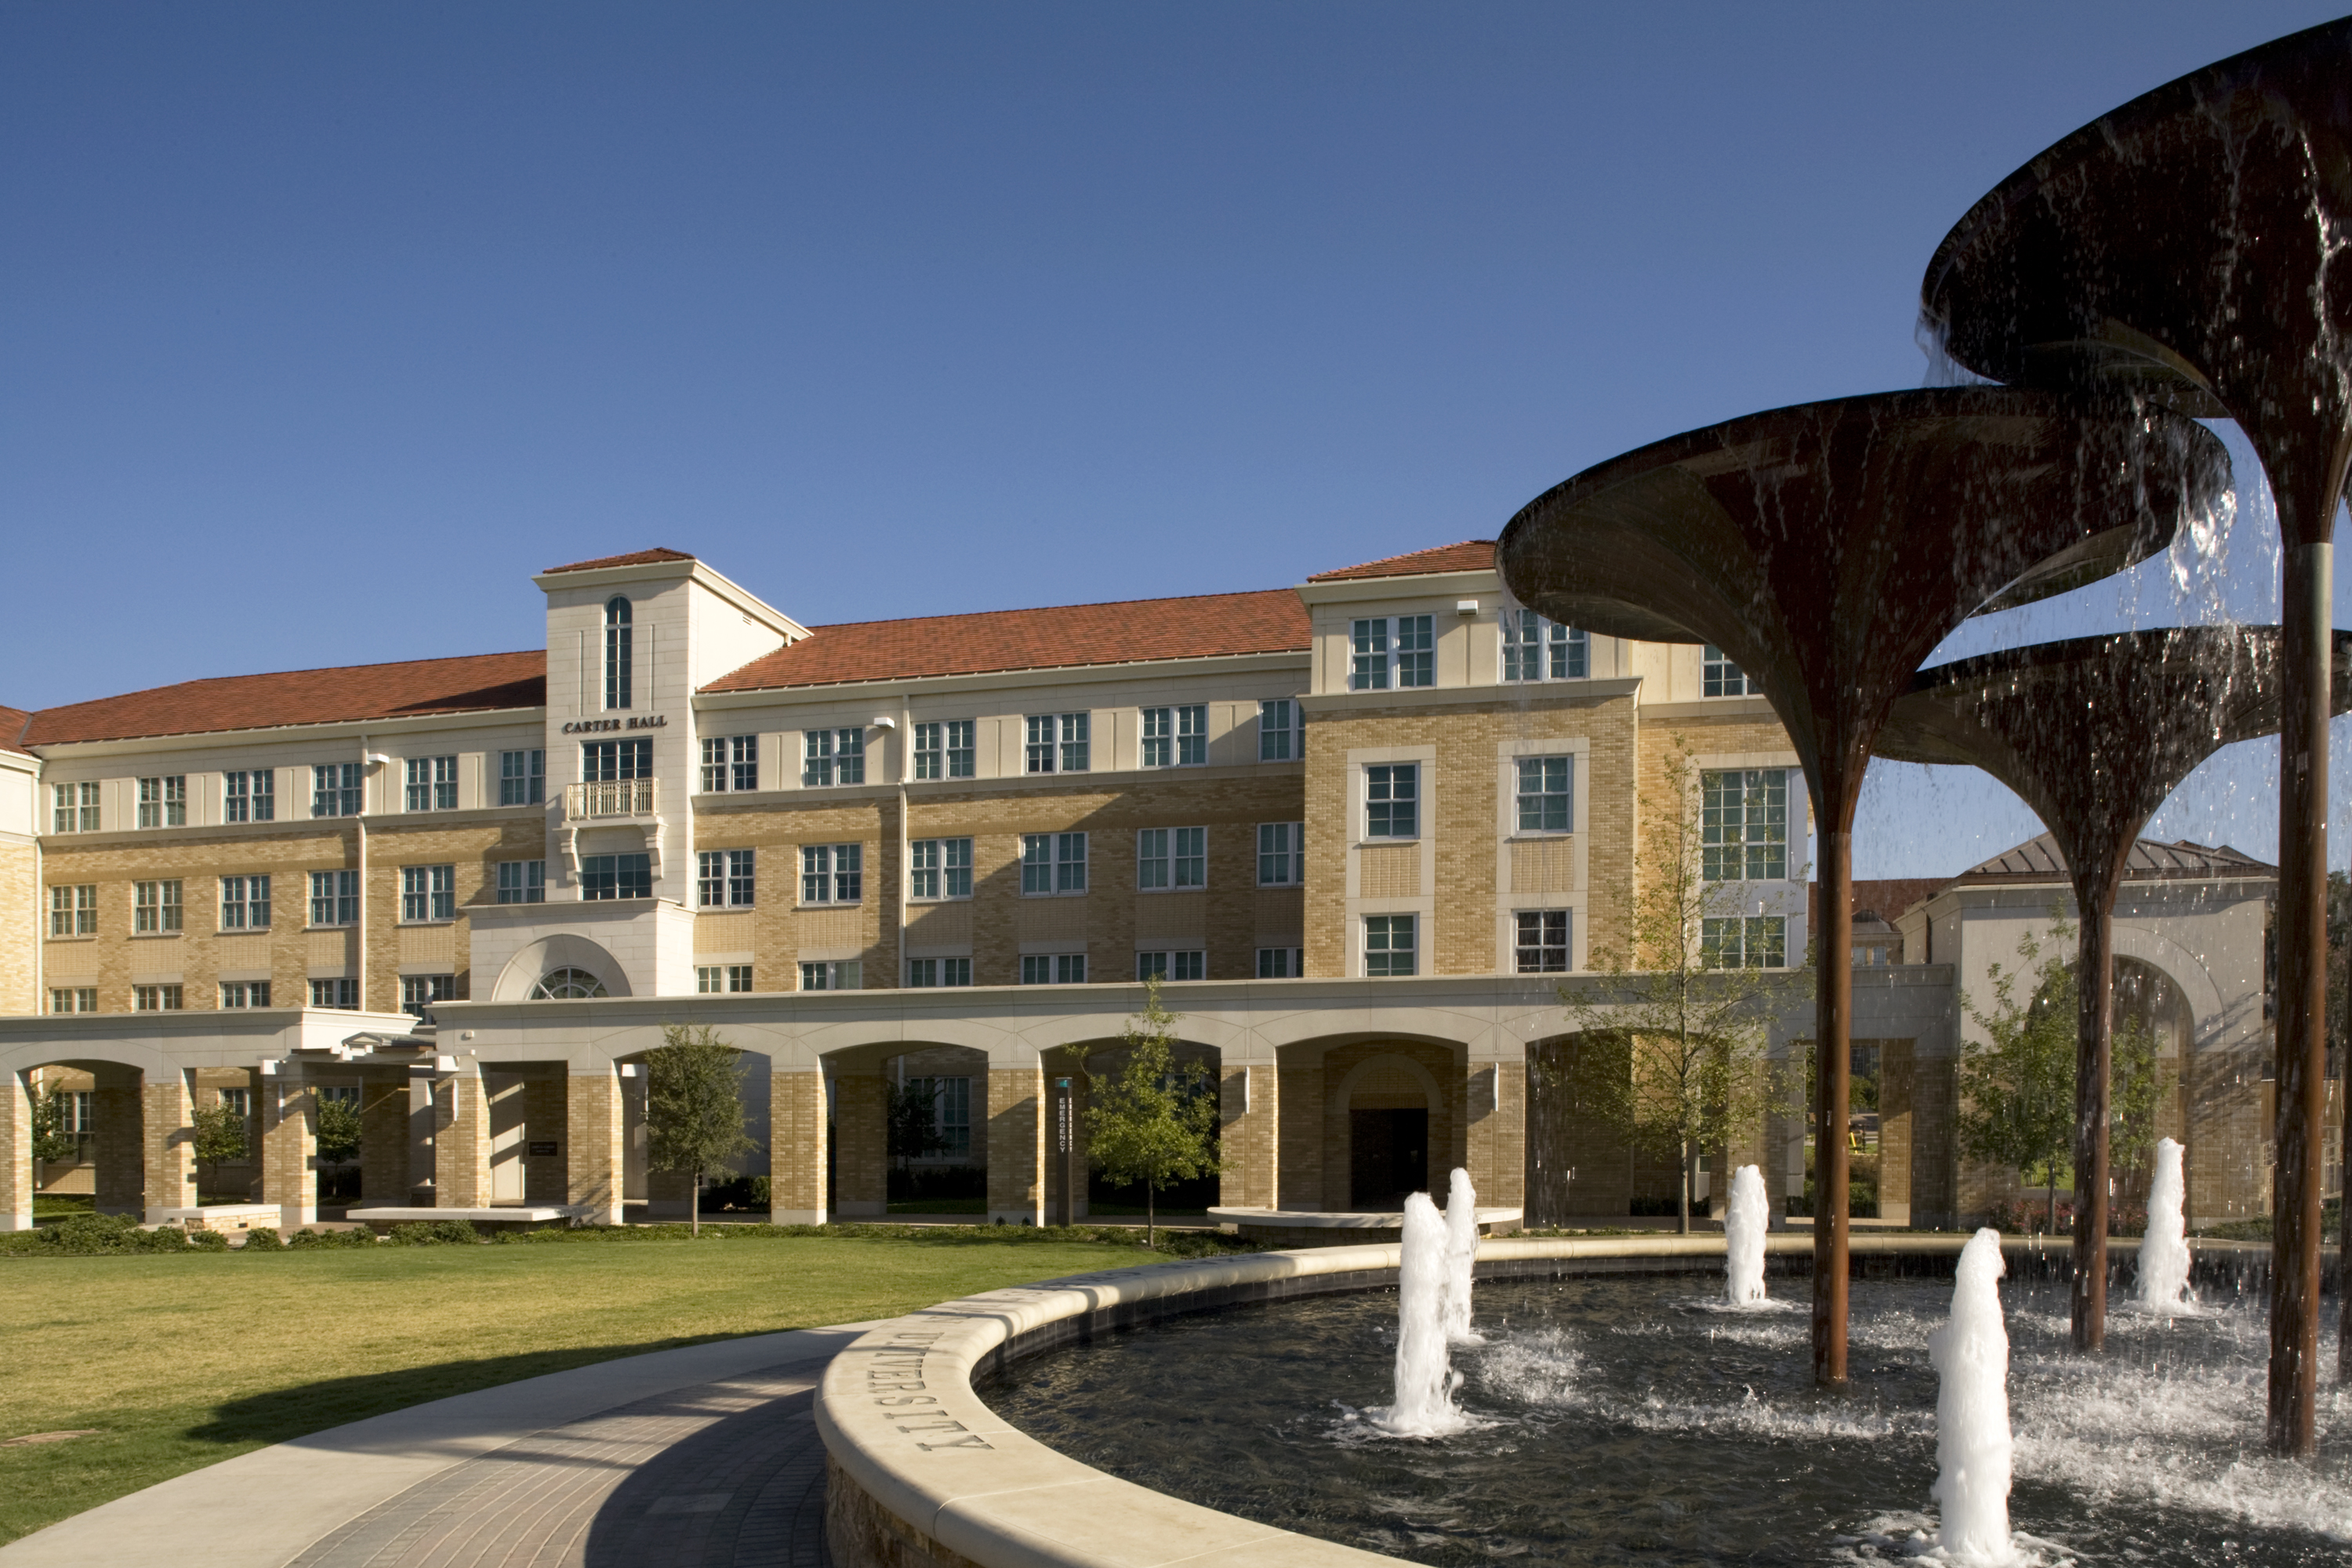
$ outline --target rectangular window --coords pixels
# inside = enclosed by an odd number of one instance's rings
[[[1561,626],[1528,610],[1506,610],[1501,616],[1503,645],[1503,680],[1512,682],[1583,679],[1590,673],[1590,639],[1584,629]]]
[[[583,857],[581,861],[582,899],[597,901],[652,897],[649,854],[638,853]]]
[[[704,738],[701,742],[701,788],[704,793],[747,792],[758,789],[758,738],[756,734]]]
[[[1411,838],[1418,837],[1418,763],[1370,764],[1365,769],[1367,788],[1366,837],[1371,838]]]
[[[865,783],[865,761],[862,729],[847,728],[809,731],[804,734],[803,786],[816,787],[838,784],[859,784]]]
[[[314,978],[309,981],[310,1005],[314,1008],[352,1011],[358,1008],[357,983],[352,977],[322,979]]]
[[[1260,701],[1258,747],[1260,761],[1288,761],[1297,759],[1304,753],[1298,744],[1297,704],[1291,700],[1271,700]]]
[[[1258,881],[1259,886],[1296,886],[1303,882],[1303,823],[1290,822],[1257,825]]]
[[[802,846],[802,903],[806,904],[834,904],[856,903],[862,900],[862,845],[856,844]]]
[[[838,991],[862,988],[862,960],[804,963],[800,963],[801,989],[804,991]]]
[[[97,934],[97,886],[91,885],[55,885],[50,888],[50,918],[48,933],[52,938],[90,936]]]
[[[908,1086],[930,1100],[933,1109],[934,1127],[945,1147],[940,1152],[948,1157],[970,1154],[971,1110],[970,1092],[971,1079],[965,1076],[908,1079]]]
[[[1565,833],[1572,826],[1572,760],[1568,756],[1517,759],[1517,827],[1519,832]]]
[[[235,1115],[240,1119],[250,1118],[249,1090],[240,1088],[229,1088],[217,1090],[218,1103],[231,1110]]]
[[[184,987],[179,984],[147,984],[133,986],[134,1010],[141,1012],[178,1011],[184,1008]]]
[[[975,777],[975,721],[967,720],[924,723],[916,726],[915,776],[918,780]]]
[[[910,846],[910,897],[918,900],[968,899],[972,895],[972,840],[969,838],[915,840]]]
[[[89,833],[100,830],[100,784],[96,782],[77,784],[58,784],[53,786],[53,834]]]
[[[1182,981],[1205,979],[1205,953],[1200,951],[1174,951],[1171,952],[1138,952],[1136,980],[1159,979]]]
[[[1761,694],[1754,683],[1747,678],[1741,668],[1715,645],[1706,643],[1702,650],[1703,695],[1709,697],[1735,697]]]
[[[455,974],[426,974],[401,976],[401,1009],[420,1020],[427,1016],[427,1009],[433,1003],[456,999]]]
[[[275,817],[274,798],[274,770],[227,771],[224,775],[224,820],[232,823],[273,821]]]
[[[49,990],[50,1012],[54,1014],[80,1013],[93,1013],[97,1011],[97,991],[95,987],[59,987]]]
[[[1706,771],[1702,774],[1702,875],[1706,881],[1769,880],[1787,878],[1788,799],[1786,769]]]
[[[1365,923],[1365,973],[1369,976],[1397,976],[1416,974],[1417,916],[1411,914],[1367,916]]]
[[[503,904],[524,903],[540,903],[545,901],[545,863],[543,859],[501,862],[497,865],[497,902]]]
[[[545,751],[541,749],[502,751],[499,754],[499,805],[516,805],[540,804],[545,800]]]
[[[453,865],[402,867],[402,894],[401,921],[411,923],[450,921],[456,917]]]
[[[361,816],[362,801],[362,765],[356,763],[313,765],[313,795],[310,816],[315,818]]]
[[[1426,688],[1433,685],[1433,619],[1432,616],[1362,618],[1351,623],[1352,662],[1349,685],[1352,689],[1387,689],[1391,688]]]
[[[1350,689],[1389,689],[1391,683],[1389,622],[1385,617],[1353,620],[1351,630],[1352,663],[1349,682]]]
[[[134,933],[152,934],[180,932],[183,929],[182,880],[137,881],[134,885]]]
[[[706,851],[698,853],[698,903],[705,908],[747,908],[754,906],[756,883],[756,850],[749,849]]]
[[[1296,978],[1303,976],[1303,949],[1276,947],[1256,949],[1256,974],[1258,978]]]
[[[1087,889],[1087,836],[1084,833],[1023,835],[1023,893],[1027,894],[1084,893]]]
[[[138,779],[137,825],[142,828],[185,826],[186,822],[186,775],[167,775]]]
[[[1082,712],[1026,716],[1025,771],[1032,773],[1086,772],[1090,770],[1090,714]]]
[[[1140,765],[1147,768],[1206,765],[1207,758],[1207,709],[1204,704],[1143,709]]]
[[[1064,953],[1060,954],[1028,954],[1022,957],[1022,984],[1085,984],[1087,979],[1087,961],[1085,953]]]
[[[698,994],[747,994],[753,991],[752,964],[727,964],[696,966]]]
[[[310,872],[310,924],[314,927],[349,926],[357,921],[359,890],[359,873],[355,870],[329,870]]]
[[[1773,915],[1703,919],[1700,962],[1703,968],[1786,968],[1786,918]]]
[[[223,982],[219,985],[221,1008],[230,1010],[265,1008],[270,1006],[270,983],[267,981]]]
[[[593,783],[653,778],[651,739],[637,739],[614,742],[584,742],[582,748],[582,782]]]
[[[971,984],[971,961],[969,957],[909,959],[908,984],[911,987],[969,987]]]
[[[404,809],[408,812],[451,810],[457,808],[457,758],[451,756],[405,758],[405,786]]]
[[[221,897],[219,928],[222,931],[268,929],[271,924],[271,878],[267,875],[220,878]]]
[[[1564,973],[1569,969],[1569,944],[1570,913],[1565,910],[1539,910],[1517,912],[1516,968],[1519,973]]]
[[[1205,827],[1139,830],[1137,840],[1138,853],[1137,887],[1139,890],[1167,890],[1200,888],[1205,886]]]

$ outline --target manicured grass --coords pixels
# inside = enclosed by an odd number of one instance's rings
[[[952,1231],[921,1240],[814,1237],[196,1255],[0,1259],[0,1299],[5,1300],[9,1373],[0,1384],[0,1440],[43,1431],[96,1427],[96,1436],[0,1450],[0,1541],[7,1541],[110,1499],[261,1446],[415,1403],[619,1356],[716,1339],[894,1315],[971,1291],[1150,1259],[1139,1248],[1043,1241],[1012,1242]]]

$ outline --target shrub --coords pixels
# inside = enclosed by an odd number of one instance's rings
[[[330,1231],[306,1227],[288,1239],[288,1247],[305,1249],[373,1247],[378,1244],[373,1233],[366,1229]]]
[[[455,1219],[407,1222],[392,1226],[386,1237],[394,1246],[476,1245],[483,1238],[470,1222]]]
[[[188,1249],[187,1233],[175,1226],[163,1226],[152,1231],[142,1230],[137,1218],[127,1215],[78,1215],[28,1233],[38,1239],[33,1250],[55,1255],[85,1256],[181,1252]]]
[[[283,1245],[278,1228],[268,1226],[254,1226],[246,1231],[245,1249],[249,1252],[257,1247],[266,1250],[279,1250]]]
[[[229,1250],[229,1242],[226,1235],[219,1231],[203,1229],[187,1231],[186,1236],[187,1246],[193,1249],[212,1252],[225,1252]]]
[[[766,1175],[737,1175],[722,1182],[709,1182],[703,1189],[702,1200],[705,1210],[767,1211],[771,1206],[772,1179]]]

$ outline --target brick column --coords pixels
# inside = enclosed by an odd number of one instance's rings
[[[590,1072],[567,1075],[565,1081],[566,1097],[563,1154],[566,1184],[563,1202],[576,1210],[583,1224],[610,1226],[623,1223],[625,1126],[625,1106],[620,1081],[611,1066]]]
[[[11,1071],[0,1084],[0,1231],[19,1231],[32,1229],[34,1184],[31,1154],[32,1089],[27,1074]]]
[[[1525,1065],[1514,1062],[1473,1062],[1469,1068],[1466,1103],[1468,1120],[1468,1168],[1480,1206],[1512,1207],[1524,1206],[1527,1124]],[[1432,1172],[1433,1197],[1439,1175]]]
[[[96,1211],[104,1214],[126,1214],[143,1216],[145,1205],[142,1076],[136,1068],[108,1064],[95,1068],[92,1109],[95,1130],[93,1152]]]
[[[526,1079],[523,1088],[525,1110],[525,1203],[531,1205],[560,1205],[568,1202],[569,1181],[568,1147],[569,1075],[560,1069],[553,1073],[540,1071]],[[530,1145],[551,1143],[556,1145],[553,1154],[533,1154]]]
[[[443,1208],[485,1208],[490,1206],[490,1134],[488,1098],[479,1074],[462,1074],[437,1080],[435,1086],[435,1135],[436,1206]]]
[[[1323,1144],[1324,1141],[1323,1070],[1319,1062],[1314,1067],[1279,1069],[1276,1105],[1278,1208],[1318,1212],[1324,1208]]]
[[[146,1223],[163,1224],[166,1210],[197,1206],[196,1176],[193,1133],[193,1099],[187,1073],[173,1070],[147,1078],[142,1087],[142,1155],[144,1166]]]
[[[260,1079],[258,1100],[261,1127],[262,1202],[279,1207],[279,1228],[289,1233],[317,1221],[315,1090],[302,1079],[282,1071]]]
[[[821,1069],[772,1073],[768,1147],[771,1185],[771,1223],[781,1225],[826,1224],[827,1137],[825,1086]]]
[[[877,1067],[870,1070],[837,1072],[833,1080],[833,1133],[835,1143],[832,1212],[841,1219],[873,1218],[887,1216],[887,1112],[889,1084]]]
[[[988,1073],[986,1117],[990,1131],[987,1182],[990,1223],[1038,1224],[1045,1218],[1045,1108],[1042,1064],[1033,1062],[1013,1067],[991,1066]]]
[[[1278,1076],[1273,1064],[1223,1068],[1219,1079],[1221,1130],[1220,1206],[1272,1208],[1277,1205],[1278,1173],[1277,1142]]]
[[[408,1206],[412,1200],[410,1157],[410,1089],[404,1070],[397,1077],[374,1073],[363,1079],[362,1092],[361,1202],[367,1206]]]

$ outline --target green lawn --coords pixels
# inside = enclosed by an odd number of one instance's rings
[[[0,1384],[0,1439],[51,1430],[97,1428],[95,1436],[0,1449],[0,1542],[167,1478],[279,1440],[412,1404],[614,1357],[722,1338],[893,1315],[971,1291],[1144,1260],[1138,1248],[1045,1241],[1012,1242],[952,1233],[920,1240],[812,1237],[308,1252],[0,1259],[10,1373]]]

